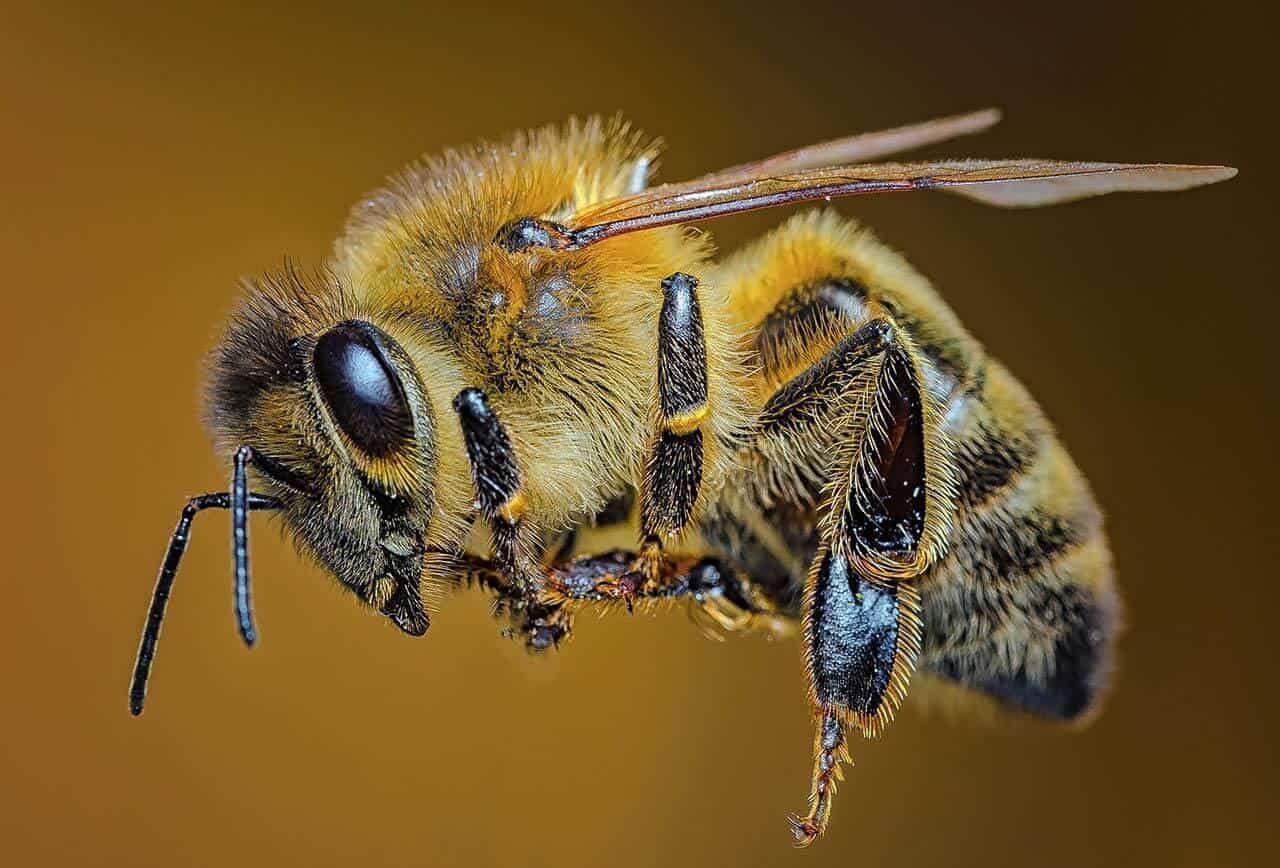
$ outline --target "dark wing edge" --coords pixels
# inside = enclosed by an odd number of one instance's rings
[[[710,176],[706,182],[656,187],[644,194],[602,202],[579,213],[565,226],[571,248],[580,248],[621,234],[790,204],[880,192],[939,189],[996,207],[1038,207],[1118,192],[1151,192],[1178,191],[1223,181],[1235,176],[1238,170],[1224,166],[1152,163],[1134,164],[1017,159],[1013,160],[958,160],[915,163],[858,164],[817,169],[781,175],[745,179]]]

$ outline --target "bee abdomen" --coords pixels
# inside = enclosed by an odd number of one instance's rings
[[[850,277],[831,276],[798,287],[783,295],[773,310],[760,325],[754,339],[754,350],[764,372],[778,378],[803,368],[815,360],[815,353],[835,336],[847,332],[851,326],[868,320],[867,289]]]
[[[1038,406],[1017,380],[995,360],[984,360],[976,364],[965,388],[953,401],[947,412],[946,432],[952,441],[960,509],[976,510],[1007,492],[1020,481],[1035,464],[1045,445],[1053,435]]]
[[[1110,556],[1100,514],[1087,483],[1029,395],[1000,364],[987,362],[948,414],[949,433],[955,445],[959,497],[950,553],[922,584],[926,668],[1029,711],[1062,719],[1075,719],[1094,708],[1105,687],[1118,619]]]

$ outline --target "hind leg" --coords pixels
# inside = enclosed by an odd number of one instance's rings
[[[744,473],[724,496],[722,507],[744,526],[759,525],[758,515],[784,521],[801,506],[818,526],[818,547],[804,581],[804,655],[816,725],[813,774],[807,815],[793,820],[793,830],[801,845],[813,841],[827,826],[841,761],[848,757],[844,733],[850,725],[866,736],[876,736],[892,719],[906,691],[920,651],[923,628],[916,579],[942,557],[949,543],[954,500],[953,461],[948,440],[941,432],[941,399],[923,387],[929,363],[896,318],[896,311],[858,278],[868,272],[852,261],[856,240],[828,220],[801,218],[728,262],[721,280],[733,281],[742,319],[756,323],[750,334],[758,360],[761,406],[754,439],[740,455]],[[778,551],[772,559],[782,564],[792,552]],[[755,534],[751,542],[767,545],[767,535]]]
[[[905,694],[920,648],[922,630],[918,594],[911,582],[941,555],[949,528],[947,452],[937,440],[936,411],[920,388],[919,361],[889,314],[872,308],[873,318],[838,342],[820,359],[779,388],[762,409],[756,438],[742,457],[749,467],[769,466],[779,487],[796,477],[813,474],[826,479],[825,499],[819,518],[821,544],[808,575],[804,607],[804,658],[817,722],[814,769],[807,816],[791,821],[798,842],[806,845],[822,833],[828,821],[841,760],[846,759],[845,729],[852,725],[867,736],[876,736],[892,719]]]

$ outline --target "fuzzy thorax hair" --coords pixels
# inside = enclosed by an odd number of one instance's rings
[[[676,271],[701,273],[712,251],[707,237],[681,227],[636,233],[573,252],[503,249],[492,240],[503,226],[522,217],[560,219],[589,204],[633,191],[644,184],[656,158],[656,145],[618,123],[592,120],[520,134],[506,142],[447,152],[412,165],[357,205],[325,271],[307,276],[290,269],[246,285],[247,294],[212,359],[207,418],[222,450],[248,444],[261,456],[258,481],[284,502],[286,523],[308,552],[375,606],[393,592],[386,573],[414,568],[400,553],[460,549],[471,523],[474,498],[460,427],[450,404],[467,387],[483,389],[506,427],[522,472],[526,517],[541,530],[553,531],[591,515],[638,477],[655,427],[656,333],[664,278]],[[313,354],[318,340],[331,328],[353,321],[373,326],[403,387],[413,419],[413,436],[389,456],[368,456],[343,432],[316,386]],[[744,426],[742,366],[722,287],[706,282],[700,288],[706,331],[710,408],[703,490],[712,492],[728,470],[730,445]],[[430,555],[420,565],[428,581],[435,571]]]

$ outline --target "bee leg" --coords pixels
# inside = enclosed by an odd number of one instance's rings
[[[518,617],[513,617],[514,624],[510,635],[523,639],[526,648],[533,652],[540,652],[559,647],[560,643],[568,639],[572,632],[573,618],[572,610],[557,603],[535,602],[523,604]]]
[[[853,764],[846,745],[845,725],[835,709],[821,709],[818,713],[818,722],[814,748],[815,762],[809,800],[809,811],[803,818],[792,814],[787,818],[798,847],[808,846],[824,831],[828,822],[837,782],[843,779],[842,762]]]
[[[844,731],[849,724],[857,727],[865,737],[876,737],[889,722],[903,699],[920,650],[922,629],[918,594],[911,584],[879,581],[860,575],[844,555],[826,548],[819,551],[807,584],[803,638],[812,699],[818,721],[808,814],[802,818],[789,818],[798,845],[807,846],[826,829],[838,780],[842,779],[840,762],[849,760]]]
[[[532,595],[513,583],[507,571],[494,560],[466,554],[450,556],[454,563],[453,581],[456,587],[480,588],[493,596],[492,615],[508,624],[502,631],[506,637],[523,639],[525,646],[531,651],[543,651],[557,646],[571,635],[573,611],[565,605],[566,601],[547,593],[547,587]]]
[[[618,550],[556,563],[550,568],[541,595],[531,604],[512,586],[493,561],[469,555],[458,556],[456,584],[488,590],[495,598],[494,614],[509,617],[516,625],[511,634],[522,635],[532,651],[555,646],[569,636],[574,612],[587,606],[612,607],[625,600],[618,581],[638,555],[633,551]],[[743,574],[717,559],[664,558],[661,579],[653,587],[635,590],[633,600],[641,602],[687,599],[695,606],[709,611],[721,628],[730,630],[761,626],[782,634],[793,615],[777,607]]]
[[[454,398],[453,406],[459,417],[470,464],[477,505],[481,514],[490,525],[493,561],[506,583],[515,588],[523,599],[532,602],[541,586],[541,570],[531,552],[536,534],[523,518],[525,504],[521,474],[511,442],[501,422],[481,390],[469,387]]]
[[[819,730],[808,815],[791,823],[799,844],[805,845],[821,834],[827,823],[844,750],[844,727],[851,725],[873,738],[891,721],[903,698],[920,653],[922,626],[918,593],[910,581],[938,557],[937,548],[925,545],[927,528],[935,541],[945,539],[947,528],[935,503],[931,526],[928,504],[951,496],[945,474],[946,446],[926,423],[926,410],[910,348],[899,340],[894,322],[886,317],[871,320],[830,349],[824,356],[780,388],[762,409],[758,434],[746,458],[781,474],[813,472],[798,462],[812,463],[829,479],[829,507],[820,522],[822,542],[806,582],[803,629],[806,667]]]
[[[677,272],[661,282],[664,295],[658,326],[658,386],[657,405],[660,427],[652,444],[641,482],[641,548],[631,570],[622,577],[624,590],[652,589],[661,577],[665,542],[681,534],[691,519],[701,486],[703,467],[703,425],[709,414],[706,355],[702,316],[696,290],[699,282],[692,276]]]
[[[633,600],[652,601],[688,598],[703,605],[713,598],[724,601],[726,612],[730,607],[748,615],[781,613],[752,588],[750,581],[722,561],[712,558],[669,557],[663,559],[657,583],[633,591]],[[619,579],[638,555],[621,549],[602,554],[581,557],[554,565],[547,582],[545,598],[558,602],[610,604],[625,600],[625,592],[619,588]]]
[[[547,598],[563,605],[578,608],[593,605],[609,608],[622,601],[629,605],[656,605],[663,601],[688,600],[691,617],[709,637],[720,639],[726,633],[753,629],[781,637],[791,632],[796,614],[776,603],[756,582],[736,568],[716,558],[667,557],[663,559],[658,581],[648,586],[628,591],[620,587],[619,578],[637,556],[632,552],[615,551],[578,559],[556,565],[546,584]]]

